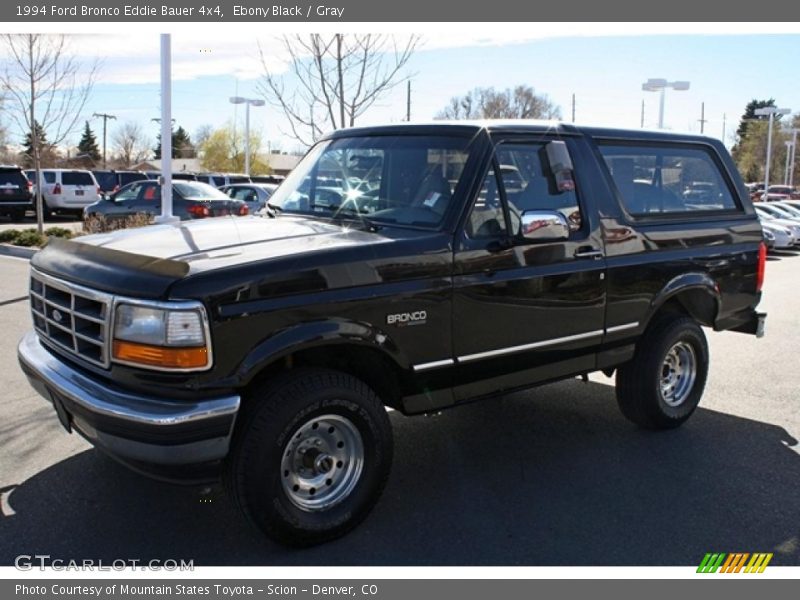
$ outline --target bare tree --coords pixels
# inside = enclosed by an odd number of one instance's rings
[[[194,135],[194,144],[199,150],[206,143],[214,132],[214,127],[209,124],[205,124],[197,128]]]
[[[150,147],[152,142],[146,135],[142,126],[138,123],[131,121],[126,121],[117,128],[112,137],[112,142],[119,161],[128,167],[147,158],[150,153]]]
[[[520,85],[513,88],[498,92],[493,88],[477,88],[460,97],[453,97],[445,108],[437,114],[437,119],[557,119],[561,117],[560,108],[552,103],[547,95],[537,94],[532,86]]]
[[[290,129],[287,133],[306,146],[311,145],[324,131],[352,126],[382,95],[407,79],[400,75],[422,38],[414,34],[401,42],[393,36],[376,34],[334,34],[330,36],[310,35],[283,36],[283,43],[289,57],[288,74],[277,75],[270,68],[263,49],[259,47],[265,74],[257,88],[270,104],[282,110]]]
[[[98,68],[97,61],[84,71],[81,64],[69,53],[67,37],[63,35],[37,34],[4,34],[3,41],[8,52],[8,58],[4,70],[0,76],[0,82],[9,94],[10,108],[7,112],[20,131],[30,132],[33,152],[32,161],[37,174],[37,182],[41,182],[40,144],[35,123],[39,124],[53,147],[60,144],[71,134],[82,121],[82,113],[94,83]],[[44,209],[40,185],[36,185],[37,230],[43,231]]]

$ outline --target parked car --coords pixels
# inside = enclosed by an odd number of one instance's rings
[[[763,232],[766,236],[768,234],[773,237],[773,241],[771,248],[778,250],[792,249],[800,240],[800,238],[796,238],[791,229],[780,225],[772,221],[765,220],[761,222]]]
[[[224,186],[219,190],[230,197],[236,199],[241,200],[247,203],[251,214],[256,214],[266,208],[268,199],[277,187],[275,184],[264,184],[241,183]]]
[[[762,229],[723,142],[700,136],[527,122],[406,124],[335,131],[318,141],[270,199],[278,214],[268,225],[261,219],[213,219],[51,242],[31,258],[30,301],[34,328],[19,342],[18,359],[33,388],[52,404],[61,424],[140,471],[174,479],[211,480],[222,476],[240,509],[268,536],[284,544],[306,545],[328,541],[356,527],[375,505],[389,477],[394,442],[386,406],[408,414],[424,414],[548,382],[600,371],[616,376],[616,395],[622,414],[643,429],[673,429],[691,417],[702,397],[709,367],[709,348],[702,327],[762,336],[766,315],[757,311],[767,258]],[[713,204],[684,203],[681,182],[699,176],[715,185]],[[510,459],[525,461],[536,451],[524,431],[506,434],[521,441]],[[316,185],[323,172],[339,169],[341,188]],[[366,178],[357,158],[365,156],[382,166]],[[443,463],[464,440],[449,439],[448,452],[426,457]],[[499,165],[516,166],[509,194]],[[352,178],[381,184],[363,191],[351,187]],[[317,191],[325,187],[326,202],[317,203]]]
[[[782,226],[790,230],[792,234],[795,238],[800,240],[800,220],[791,217],[767,203],[758,203],[754,205],[757,216],[762,223],[766,222]]]
[[[137,181],[148,179],[147,175],[144,172],[124,170],[93,170],[92,172],[98,184],[101,194],[111,194],[128,184]]]
[[[800,200],[800,192],[793,188],[793,187],[781,185],[770,185],[767,195],[767,200],[771,202],[773,201],[790,200]]]
[[[13,165],[0,165],[0,215],[5,215],[16,221],[20,220],[25,216],[25,212],[29,210],[35,210],[32,184],[28,179],[21,167]]]
[[[260,183],[273,184],[278,185],[284,181],[285,177],[277,175],[251,175],[250,179],[252,183]]]
[[[800,203],[794,203],[790,201],[774,201],[769,205],[780,209],[790,216],[792,218],[800,220]]]
[[[231,215],[242,216],[249,214],[248,204],[239,200],[234,200],[211,186],[198,182],[188,182],[180,181],[173,184],[173,214],[182,220]],[[120,219],[138,214],[157,215],[161,213],[161,186],[157,181],[145,180],[127,185],[115,193],[85,208],[83,216],[87,218],[102,216],[107,219]]]
[[[251,183],[251,179],[247,175],[241,174],[219,173],[204,173],[196,175],[198,181],[201,181],[215,187],[220,188],[234,184]]]
[[[44,216],[48,217],[51,213],[70,214],[82,217],[84,207],[99,200],[101,193],[97,181],[90,170],[64,169],[49,169],[41,169],[43,180],[42,193]],[[36,187],[38,183],[35,170],[28,170],[26,174]]]

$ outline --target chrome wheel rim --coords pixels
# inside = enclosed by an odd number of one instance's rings
[[[680,341],[671,347],[666,355],[662,366],[660,382],[660,390],[662,398],[669,407],[679,407],[688,397],[696,380],[697,368],[697,362],[694,349],[688,342]]]
[[[280,474],[283,488],[289,500],[300,509],[311,512],[329,509],[347,498],[352,492],[360,478],[364,463],[364,448],[362,436],[352,421],[341,415],[328,414],[311,418],[297,429],[283,449]]]

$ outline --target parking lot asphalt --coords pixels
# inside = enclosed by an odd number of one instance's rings
[[[762,308],[769,313],[766,337],[707,332],[711,347],[711,367],[705,395],[696,414],[681,429],[665,432],[644,432],[629,424],[618,412],[610,379],[593,374],[588,384],[573,379],[422,418],[390,413],[395,436],[395,460],[389,484],[378,506],[360,527],[340,540],[307,550],[288,550],[265,540],[242,519],[219,487],[180,487],[151,481],[116,464],[77,436],[64,433],[50,405],[34,394],[16,365],[15,343],[30,326],[27,301],[17,299],[24,294],[27,262],[0,257],[0,383],[0,565],[11,565],[18,554],[44,554],[63,559],[193,559],[196,565],[697,565],[706,552],[774,552],[773,565],[800,565],[800,374],[797,343],[800,338],[800,254],[784,253],[769,260]]]

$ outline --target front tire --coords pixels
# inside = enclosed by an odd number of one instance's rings
[[[374,392],[360,380],[343,373],[325,369],[297,369],[253,389],[245,399],[243,419],[234,437],[234,444],[226,464],[225,478],[228,489],[240,509],[268,537],[281,544],[292,546],[308,546],[331,540],[345,534],[364,519],[377,501],[388,479],[393,451],[391,427],[384,407]]]
[[[707,341],[700,326],[694,319],[685,316],[667,315],[651,324],[638,343],[633,360],[618,369],[616,379],[616,393],[620,410],[626,418],[641,427],[649,429],[668,429],[677,427],[686,421],[695,410],[702,396],[707,378],[709,359]]]

